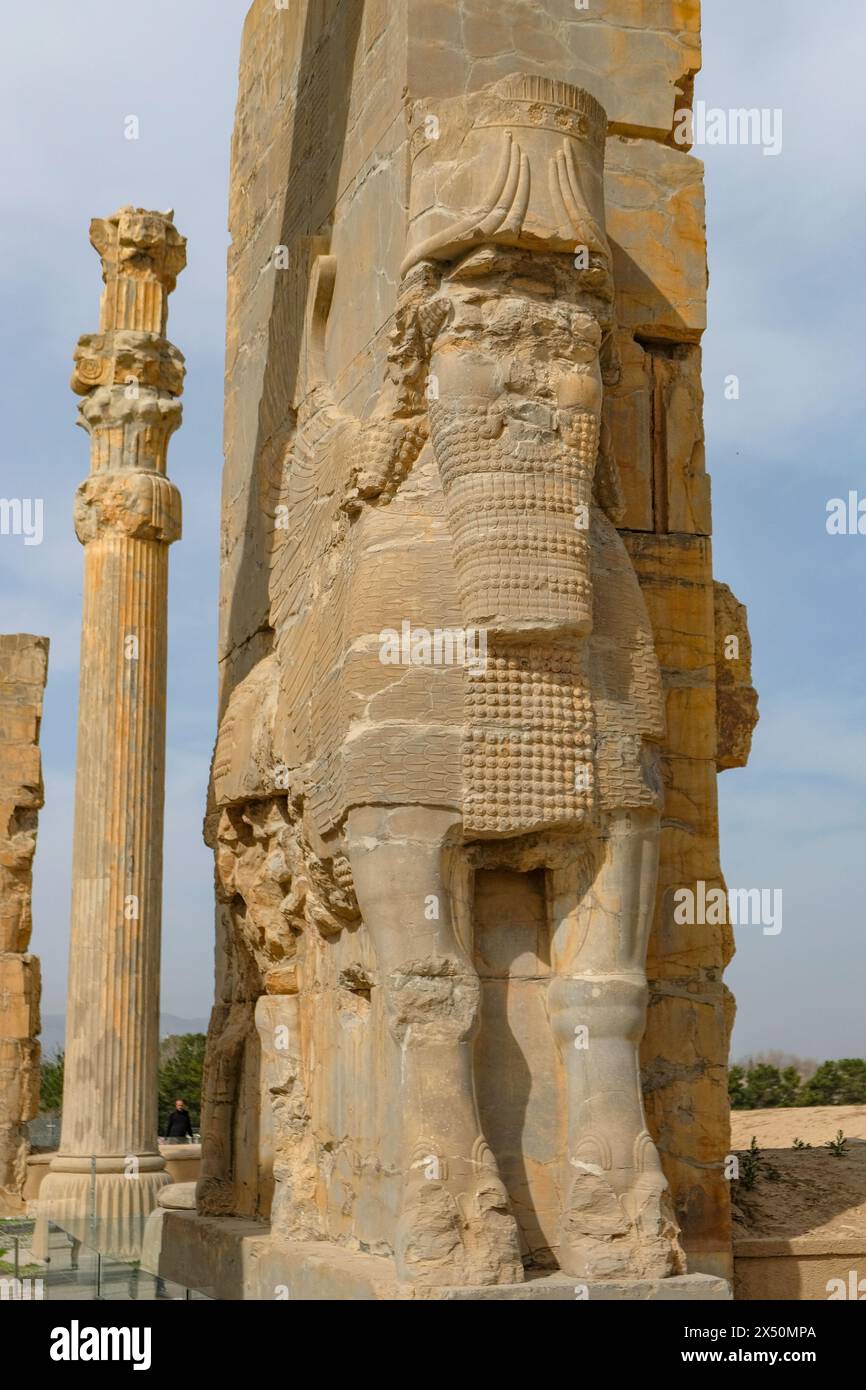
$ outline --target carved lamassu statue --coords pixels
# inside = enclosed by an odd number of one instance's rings
[[[543,897],[550,1066],[530,1080],[544,1095],[558,1139],[543,1178],[555,1209],[548,1259],[581,1278],[664,1276],[684,1269],[659,1158],[645,1124],[638,1061],[647,1001],[645,962],[656,884],[661,791],[656,752],[664,731],[661,679],[638,579],[616,530],[620,485],[602,421],[604,383],[616,380],[611,263],[603,212],[604,112],[590,96],[564,83],[518,77],[444,107],[437,140],[414,137],[410,235],[383,386],[364,419],[339,407],[322,374],[328,305],[338,265],[327,255],[314,264],[307,329],[309,370],[289,456],[275,489],[270,611],[274,648],[235,690],[220,731],[211,821],[231,964],[212,1032],[209,1071],[211,1136],[199,1198],[203,1210],[260,1210],[265,1189],[278,1236],[327,1240],[395,1259],[402,1278],[431,1284],[519,1282],[530,1254],[525,1190],[516,1203],[480,1118],[476,1081],[481,992],[475,932],[480,875],[529,875]],[[254,1016],[274,1155],[244,1178],[236,1133]],[[465,665],[442,656],[467,632],[475,660]],[[258,1186],[258,1203],[238,1201],[243,1184]],[[403,633],[398,662],[384,634]],[[505,901],[503,931],[521,923]],[[531,1136],[513,1134],[509,1145],[532,1149]]]

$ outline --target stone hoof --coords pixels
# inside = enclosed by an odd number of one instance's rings
[[[464,1220],[464,1235],[470,1283],[498,1284],[523,1282],[524,1276],[517,1225],[511,1211],[507,1190],[499,1175],[493,1154],[486,1142],[480,1139],[473,1145],[472,1164],[475,1175],[474,1183],[462,1193],[459,1199]]]
[[[507,1192],[498,1174],[493,1156],[483,1140],[475,1143],[470,1164],[453,1165],[470,1171],[457,1174],[431,1146],[419,1145],[413,1153],[398,1229],[396,1257],[399,1277],[428,1286],[457,1285],[491,1285],[524,1281],[517,1226],[510,1211]]]
[[[644,1244],[648,1260],[655,1249],[655,1261],[663,1276],[686,1273],[685,1256],[679,1241],[679,1229],[675,1218],[669,1187],[657,1148],[648,1132],[644,1131],[637,1136],[634,1148],[634,1180],[624,1194],[623,1199]]]
[[[415,1283],[437,1286],[463,1282],[460,1276],[463,1263],[462,1218],[455,1199],[441,1179],[418,1177],[413,1174],[408,1182],[398,1223],[395,1255],[399,1277]]]
[[[589,1280],[624,1278],[661,1278],[684,1272],[685,1264],[678,1240],[678,1231],[671,1211],[666,1181],[659,1167],[637,1174],[623,1190],[616,1191],[610,1173],[597,1166],[572,1162],[576,1169],[561,1226],[560,1265],[568,1274]]]
[[[666,1277],[687,1272],[685,1257],[679,1242],[679,1230],[675,1219],[668,1185],[655,1147],[650,1140],[648,1149],[644,1149],[644,1167],[637,1167],[633,1181],[621,1196],[623,1206],[628,1215],[640,1247],[641,1257],[646,1277]],[[652,1158],[647,1156],[652,1148]]]
[[[560,1231],[560,1262],[562,1269],[571,1275],[590,1280],[628,1276],[630,1269],[626,1245],[629,1232],[629,1223],[608,1175],[599,1163],[575,1157],[570,1160],[575,1172],[562,1216]],[[585,1153],[587,1146],[583,1144],[581,1148]]]

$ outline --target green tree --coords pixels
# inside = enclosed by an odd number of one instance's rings
[[[65,1052],[61,1049],[52,1058],[42,1058],[40,1073],[40,1113],[48,1113],[62,1110],[63,1094]]]
[[[866,1103],[866,1060],[849,1058],[821,1063],[813,1076],[803,1087],[798,1104],[811,1106],[861,1104]]]
[[[728,1073],[728,1091],[731,1107],[735,1109],[748,1108],[743,1098],[744,1089],[747,1075],[746,1070],[742,1065],[736,1064],[730,1067]]]
[[[741,1066],[731,1067],[729,1074],[729,1093],[733,1109],[758,1109],[798,1105],[801,1085],[799,1074],[795,1067],[787,1067],[780,1071],[778,1067],[765,1063],[757,1063],[746,1068]]]
[[[192,1126],[196,1128],[200,1127],[202,1081],[205,1045],[206,1039],[204,1034],[171,1035],[162,1040],[160,1047],[159,1076],[158,1086],[159,1130],[163,1133],[167,1118],[178,1098],[184,1100],[190,1113]]]

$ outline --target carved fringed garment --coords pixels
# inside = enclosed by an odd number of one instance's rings
[[[598,420],[587,411],[573,423],[574,444],[538,439],[512,421],[496,438],[489,422],[488,401],[431,402],[431,433],[445,495],[463,609],[470,624],[492,626],[485,669],[466,674],[466,727],[463,761],[465,829],[487,837],[586,824],[604,809],[659,805],[660,791],[645,742],[663,737],[661,686],[653,642],[636,576],[619,537],[602,512],[592,505],[592,482],[598,445]],[[599,594],[591,573],[595,555],[602,573]],[[538,630],[521,640],[518,630],[528,623]],[[598,637],[585,639],[592,625]]]

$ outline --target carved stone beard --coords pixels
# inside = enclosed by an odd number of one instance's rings
[[[599,434],[599,419],[589,411],[571,413],[567,443],[551,409],[531,400],[503,402],[500,410],[481,398],[464,396],[430,402],[431,439],[443,487],[455,554],[457,580],[467,624],[486,628],[489,636],[504,639],[532,638],[553,641],[590,634],[592,617],[591,582],[588,528]]]
[[[511,252],[511,274],[493,287],[458,286],[431,354],[431,378],[436,382],[429,408],[431,440],[443,487],[465,624],[487,630],[487,668],[467,676],[464,764],[464,822],[466,830],[483,837],[510,836],[585,824],[595,811],[595,730],[585,640],[593,627],[589,529],[600,428],[601,382],[598,360],[601,331],[592,313],[558,297],[551,257],[525,265]]]

